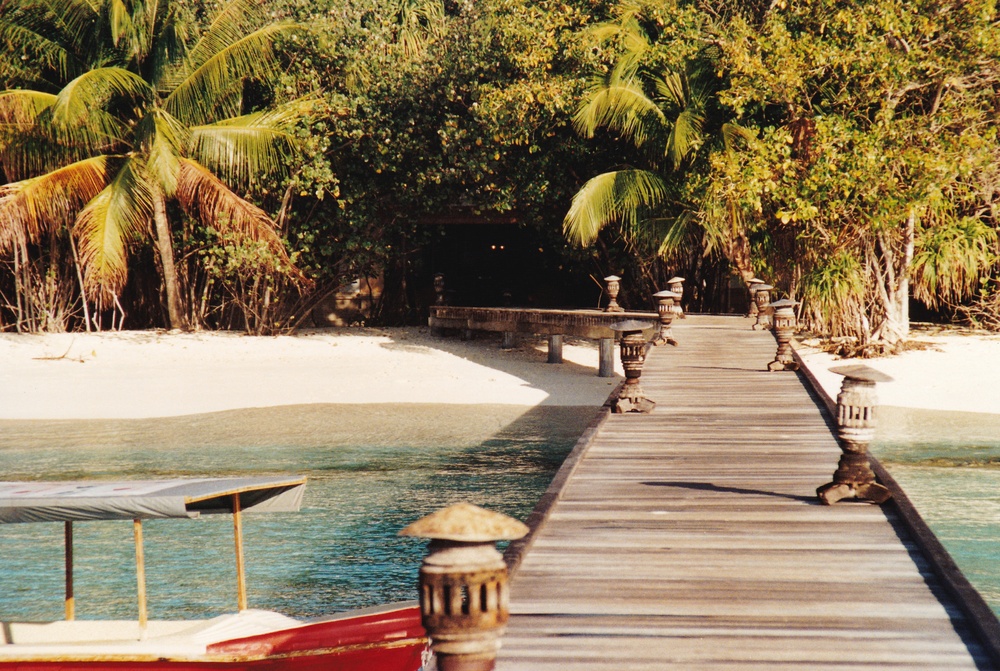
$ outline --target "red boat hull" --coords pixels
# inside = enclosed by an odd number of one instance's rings
[[[421,624],[419,608],[414,606],[399,609],[320,621],[265,634],[215,643],[208,646],[206,655],[195,658],[158,658],[136,655],[61,655],[46,659],[0,659],[0,671],[148,671],[203,671],[209,669],[237,669],[279,671],[417,671],[421,666],[427,645],[427,637]]]

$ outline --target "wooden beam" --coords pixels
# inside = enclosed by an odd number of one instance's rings
[[[148,619],[147,610],[147,599],[145,575],[145,565],[143,539],[142,523],[141,519],[135,518],[133,522],[135,541],[137,586],[138,602],[138,611],[140,635],[140,640],[145,640]]]
[[[233,516],[234,532],[235,550],[237,574],[237,592],[238,608],[241,612],[247,610],[248,606],[245,571],[245,563],[243,547],[243,539],[241,517],[241,504],[239,494],[233,494]]]
[[[563,363],[563,335],[559,334],[548,335],[548,363]]]
[[[67,621],[75,619],[75,604],[73,574],[73,530],[72,521],[64,521],[65,555],[65,617]]]

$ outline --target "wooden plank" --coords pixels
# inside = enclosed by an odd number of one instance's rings
[[[916,543],[891,510],[863,504],[819,505],[814,490],[830,480],[840,455],[827,408],[806,389],[798,373],[765,371],[776,350],[771,333],[750,330],[750,319],[693,316],[673,323],[679,347],[651,349],[640,382],[657,405],[651,414],[611,415],[590,430],[586,445],[574,451],[573,468],[561,477],[558,492],[547,492],[548,506],[531,538],[517,547],[530,548],[514,560],[510,620],[497,666],[500,671],[538,670],[662,669],[990,669],[989,654],[975,638],[961,608],[943,591]]]

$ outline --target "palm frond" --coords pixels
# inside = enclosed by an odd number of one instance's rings
[[[150,177],[157,182],[168,197],[172,197],[176,191],[180,165],[180,158],[184,153],[184,149],[191,139],[189,129],[162,109],[155,109],[143,119],[136,128],[136,137],[141,138],[140,145],[147,156],[146,170]]]
[[[0,250],[8,250],[15,240],[24,239],[35,243],[47,232],[70,226],[78,211],[106,186],[106,157],[98,156],[76,162],[40,176],[0,186]]]
[[[914,297],[923,302],[933,309],[942,304],[955,304],[974,294],[979,285],[979,280],[998,262],[997,246],[998,232],[975,217],[965,217],[956,220],[940,222],[919,238],[912,265]]]
[[[108,186],[90,201],[77,217],[73,231],[78,242],[85,287],[89,296],[100,305],[109,305],[125,286],[128,273],[128,246],[142,238],[152,213],[152,203],[149,188],[135,159],[129,159],[120,168]]]
[[[677,117],[674,122],[666,144],[665,155],[670,161],[676,171],[701,145],[704,140],[704,127],[706,120],[704,111],[696,108],[686,108]]]
[[[662,74],[653,78],[654,87],[659,95],[672,106],[679,109],[685,109],[688,105],[689,99],[688,90],[685,77],[681,74],[673,71],[667,71]]]
[[[213,18],[208,28],[191,50],[189,56],[193,69],[198,69],[218,54],[269,22],[267,13],[268,5],[257,0],[232,0],[223,5],[219,11]]]
[[[399,0],[395,16],[397,25],[396,44],[405,56],[414,57],[424,52],[431,41],[441,36],[444,31],[445,12],[443,3],[439,0]]]
[[[276,231],[276,224],[264,211],[237,195],[205,167],[189,159],[181,158],[176,197],[186,212],[223,235],[234,237],[238,241],[261,243],[265,245],[274,261],[272,270],[277,270],[301,279],[305,279],[291,262],[282,240]]]
[[[184,21],[179,20],[175,12],[169,11],[161,18],[157,15],[164,10],[159,9],[167,3],[153,2],[149,8],[150,18],[153,24],[150,28],[150,38],[153,42],[147,58],[148,78],[153,88],[158,91],[171,89],[173,85],[167,80],[169,76],[179,70],[187,57],[187,27]]]
[[[640,221],[644,213],[656,208],[666,199],[667,187],[659,175],[645,170],[623,170],[604,173],[587,181],[574,197],[570,208],[563,222],[564,235],[569,241],[584,247],[594,241],[603,227],[610,223],[617,221],[629,228]]]
[[[689,238],[698,228],[697,218],[694,212],[690,210],[685,210],[668,225],[660,243],[657,253],[663,259],[684,248],[686,242]]]
[[[79,38],[93,37],[95,33],[94,24],[98,17],[96,10],[84,0],[67,0],[60,2],[41,0],[37,2],[22,2],[7,4],[0,13],[0,43],[5,45],[0,62],[0,72],[5,80],[10,81],[42,83],[37,73],[48,69],[56,72],[64,81],[85,67],[88,54],[75,52],[71,45],[75,47],[88,43]]]
[[[191,143],[188,155],[228,183],[245,190],[258,181],[258,177],[276,174],[286,169],[288,157],[295,151],[297,142],[291,128],[312,105],[293,104],[265,112],[224,120],[216,124],[191,128]]]
[[[670,126],[669,122],[653,100],[648,97],[638,79],[630,78],[621,80],[604,82],[591,89],[587,97],[574,116],[573,121],[575,129],[587,138],[593,137],[598,128],[605,127],[620,134],[623,138],[641,150],[648,150],[647,143],[653,138],[661,136]]]
[[[107,108],[109,102],[118,98],[137,102],[151,100],[153,93],[148,84],[142,77],[125,69],[116,67],[105,67],[91,70],[69,82],[58,94],[56,102],[52,107],[52,121],[56,128],[64,132],[78,131],[82,126],[87,126],[98,134],[116,138],[120,128],[119,124],[110,114],[95,118],[94,113]]]
[[[723,140],[723,144],[725,152],[731,152],[735,150],[741,141],[745,143],[753,141],[756,137],[753,131],[734,123],[724,123],[721,127],[721,132]]]
[[[165,99],[165,107],[172,115],[192,125],[210,123],[213,119],[219,95],[232,89],[233,85],[249,77],[268,79],[275,71],[274,45],[277,39],[302,29],[293,23],[278,23],[263,28],[243,37],[215,53],[181,81]]]

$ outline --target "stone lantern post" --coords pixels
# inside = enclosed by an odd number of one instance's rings
[[[659,332],[652,342],[655,345],[660,345],[669,344],[674,346],[678,345],[677,341],[673,338],[671,326],[674,316],[673,308],[675,301],[679,300],[681,296],[670,290],[663,290],[652,295],[658,300],[657,308],[659,317],[660,328]]]
[[[617,302],[617,297],[620,290],[620,277],[613,275],[604,278],[606,282],[606,287],[609,298],[609,303],[605,308],[605,312],[623,312],[624,310]]]
[[[618,400],[612,408],[615,413],[635,412],[648,413],[655,407],[655,402],[647,398],[639,384],[639,380],[646,353],[646,341],[643,335],[643,331],[650,327],[650,323],[634,320],[613,323],[610,328],[620,335],[620,355],[626,379],[620,392]]]
[[[824,504],[831,505],[842,499],[853,497],[865,501],[880,504],[891,498],[891,491],[877,482],[871,467],[867,448],[875,434],[877,398],[875,390],[876,382],[889,382],[892,378],[870,367],[861,364],[829,369],[834,373],[845,376],[837,400],[837,414],[838,440],[843,453],[831,482],[818,488],[817,495]]]
[[[684,318],[685,316],[681,303],[683,296],[683,285],[685,278],[675,276],[667,281],[669,290],[679,295],[675,300],[673,308],[674,316],[677,318]]]
[[[443,273],[436,273],[433,277],[433,285],[435,293],[435,305],[442,306],[446,304],[445,289],[445,279]]]
[[[752,328],[755,330],[770,330],[772,323],[770,312],[770,292],[774,287],[766,284],[762,284],[757,286],[754,296],[754,301],[758,309],[756,321]]]
[[[507,567],[495,546],[496,541],[519,539],[529,532],[528,527],[513,518],[466,503],[459,503],[418,520],[400,531],[400,535],[431,539],[419,573],[420,599],[423,625],[429,635],[439,671],[490,671],[495,668],[495,660],[509,616],[509,580]]]
[[[794,334],[796,326],[796,320],[795,307],[800,303],[787,299],[783,299],[769,304],[773,310],[773,332],[777,342],[776,359],[768,364],[768,370],[773,371],[789,370],[794,371],[799,369],[799,365],[795,362],[791,352],[790,341]]]
[[[748,289],[749,293],[749,307],[747,315],[748,318],[756,318],[759,309],[755,300],[756,291],[758,286],[766,283],[764,281],[755,277],[750,280]]]

